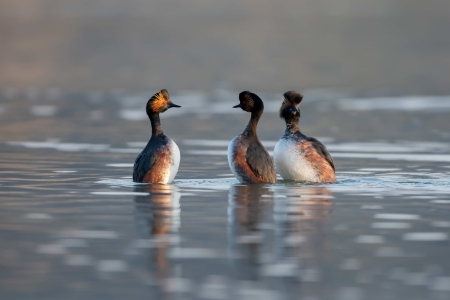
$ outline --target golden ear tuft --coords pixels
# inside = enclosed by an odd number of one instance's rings
[[[168,102],[168,100],[165,95],[166,94],[168,94],[166,90],[161,90],[161,91],[152,96],[152,97],[149,102],[150,107],[152,111],[157,112],[161,110]]]

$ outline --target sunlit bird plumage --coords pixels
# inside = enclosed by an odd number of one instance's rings
[[[165,135],[162,129],[160,121],[159,114],[164,112],[172,107],[181,107],[172,103],[168,91],[164,89],[151,97],[148,101],[146,107],[146,111],[152,126],[152,135],[147,145],[135,160],[133,171],[133,181],[136,182],[166,184],[172,182],[177,174],[180,162],[180,152],[176,143]]]

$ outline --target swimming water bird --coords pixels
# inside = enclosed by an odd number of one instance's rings
[[[264,105],[262,101],[256,94],[246,91],[239,93],[239,99],[240,103],[233,108],[240,108],[245,111],[251,112],[251,117],[249,122],[243,133],[233,139],[229,145],[228,150],[228,160],[231,171],[241,183],[276,183],[276,171],[272,159],[260,141],[257,135],[256,130],[258,122],[264,110]]]
[[[280,117],[284,119],[286,123],[286,129],[283,136],[277,143],[274,150],[274,160],[278,173],[286,180],[290,180],[311,182],[318,183],[331,183],[336,181],[335,176],[335,168],[333,160],[326,148],[322,143],[313,137],[309,137],[300,132],[299,126],[300,112],[300,103],[303,98],[302,94],[292,91],[284,93],[284,100],[279,111]]]
[[[161,127],[159,114],[164,112],[173,107],[182,107],[171,102],[169,94],[167,90],[163,89],[151,97],[148,101],[146,107],[147,114],[151,122],[152,130],[152,135],[147,145],[135,160],[133,171],[133,182],[166,184],[172,182],[178,171],[180,160],[180,152],[176,143],[165,135]]]

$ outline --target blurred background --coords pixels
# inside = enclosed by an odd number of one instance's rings
[[[133,299],[302,300],[445,300],[450,299],[450,62],[450,1],[446,0],[182,0],[0,0],[0,299],[23,300]],[[238,103],[238,93],[245,89],[259,94],[266,105],[257,133],[270,152],[286,128],[277,113],[285,91],[294,89],[304,94],[300,124],[302,132],[323,142],[334,158],[338,183],[329,185],[310,185],[282,182],[267,186],[239,185],[229,169],[226,156],[229,141],[243,131],[250,114],[231,107]],[[181,152],[180,170],[173,184],[165,186],[139,186],[131,180],[133,161],[145,146],[152,132],[144,108],[148,99],[163,87],[169,90],[173,102],[183,107],[165,112],[161,117],[164,132],[178,144]]]
[[[363,91],[385,91],[408,94],[448,94],[450,90],[450,40],[447,35],[450,24],[450,3],[445,0],[420,1],[416,0],[283,0],[277,1],[245,0],[193,0],[189,1],[169,0],[20,0],[1,0],[0,5],[0,86],[20,88],[60,88],[72,90],[146,89],[193,90],[208,91],[222,85],[238,90],[246,89],[279,93],[289,89],[332,88],[348,88]]]

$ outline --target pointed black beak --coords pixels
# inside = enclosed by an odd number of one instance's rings
[[[237,105],[233,106],[233,108],[242,108],[241,103],[240,103]]]
[[[170,102],[168,106],[170,107],[168,108],[177,107],[178,108],[182,106],[178,105],[177,105],[171,102]]]

